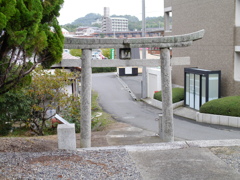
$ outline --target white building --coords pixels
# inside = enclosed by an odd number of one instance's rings
[[[124,18],[114,17],[111,18],[112,26],[112,30],[113,32],[118,31],[128,31],[128,19]]]
[[[104,15],[102,19],[102,32],[111,32],[112,30],[111,17],[110,19],[109,8],[108,7],[104,7]]]
[[[104,15],[102,19],[102,32],[115,32],[128,31],[128,19],[119,17],[110,17],[109,9],[108,7],[104,7]]]
[[[97,19],[97,20],[91,23],[92,25],[96,24],[100,24],[101,25],[102,24],[102,20],[101,19]]]
[[[69,35],[69,31],[64,28],[61,28],[63,35]]]
[[[95,27],[78,27],[76,30],[75,34],[78,36],[90,36],[94,33],[97,32],[99,32],[99,28]]]

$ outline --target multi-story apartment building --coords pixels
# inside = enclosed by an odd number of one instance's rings
[[[115,32],[128,31],[128,19],[124,18],[117,17],[113,17],[111,18],[112,24],[112,31]]]
[[[110,12],[109,8],[108,7],[104,7],[104,15],[102,19],[102,32],[111,32],[112,30],[112,24],[109,12]]]
[[[102,19],[102,32],[115,32],[128,31],[128,19],[124,18],[112,17],[111,18],[109,12],[110,12],[108,7],[104,7],[104,15]]]
[[[173,57],[191,56],[191,66],[172,66],[172,77],[173,83],[183,86],[184,84],[184,67],[197,67],[202,69],[215,70],[221,70],[222,77],[221,80],[221,92],[222,96],[240,95],[240,0],[172,0],[164,0],[165,22],[165,36],[170,35],[176,35],[189,33],[204,29],[205,29],[205,34],[203,39],[192,44],[192,46],[185,48],[173,48],[172,53]]]

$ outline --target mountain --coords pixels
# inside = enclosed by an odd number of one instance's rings
[[[62,27],[72,32],[75,31],[76,28],[80,26],[96,26],[96,24],[92,25],[92,22],[94,22],[98,19],[100,19],[103,17],[99,14],[94,13],[90,13],[83,17],[79,18],[74,21],[74,22],[63,25]],[[139,30],[143,29],[142,28],[142,21],[138,21],[140,20],[135,16],[127,15],[113,15],[110,17],[122,17],[127,18],[129,22],[129,26],[128,27],[130,31]],[[147,17],[146,20],[146,28],[156,28],[163,27],[164,25],[164,18],[160,16],[158,17]],[[99,24],[98,26],[100,26]]]
[[[79,18],[75,20],[75,21],[71,23],[71,25],[82,26],[91,26],[91,23],[97,20],[97,19],[101,19],[102,17],[100,14],[90,13],[88,14],[84,17]]]
[[[122,17],[128,19],[128,21],[133,22],[139,22],[139,20],[136,16],[126,15],[113,15],[110,17]]]

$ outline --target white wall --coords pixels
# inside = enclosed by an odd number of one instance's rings
[[[148,91],[147,95],[149,98],[153,98],[154,94],[154,91],[161,91],[161,70],[158,68],[147,68],[147,77]]]

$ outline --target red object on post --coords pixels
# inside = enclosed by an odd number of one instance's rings
[[[63,124],[63,123],[54,117],[52,119],[51,118],[52,128],[56,128],[58,124]]]

